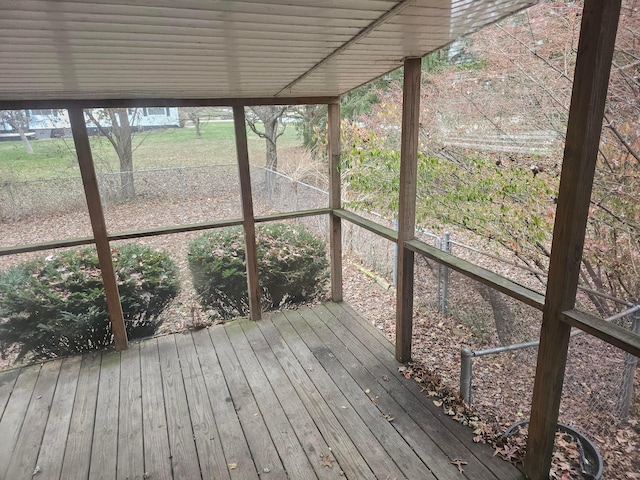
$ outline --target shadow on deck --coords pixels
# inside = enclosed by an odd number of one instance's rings
[[[128,351],[90,354],[62,359],[0,373],[0,479],[14,480],[35,478],[50,479],[256,479],[329,479],[524,479],[514,467],[492,456],[490,447],[474,444],[470,430],[447,417],[420,390],[418,384],[399,375],[391,343],[344,304],[329,303],[308,308],[275,313],[258,322],[237,321],[207,329],[155,338],[132,344]],[[462,475],[452,460],[464,462]]]

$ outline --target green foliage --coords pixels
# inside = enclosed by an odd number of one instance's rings
[[[10,345],[16,343],[20,344],[20,358],[30,351],[36,358],[57,357],[105,347],[111,344],[112,338],[102,280],[97,255],[94,248],[85,248],[36,259],[23,263],[0,274],[0,347],[3,351]],[[167,254],[137,245],[132,244],[112,249],[113,258],[128,338],[146,337],[155,333],[160,323],[158,317],[179,290],[177,267]]]
[[[555,211],[551,200],[554,192],[541,176],[534,177],[529,169],[515,165],[508,167],[497,165],[492,159],[469,153],[458,158],[437,157],[419,154],[418,161],[416,216],[421,225],[439,230],[442,225],[458,226],[499,242],[519,254],[526,248],[533,255],[540,255],[535,244],[548,242]],[[387,147],[385,141],[367,129],[358,129],[354,132],[347,130],[344,137],[348,144],[343,145],[342,172],[347,184],[352,207],[382,212],[393,216],[397,210],[399,191],[400,152]]]
[[[260,226],[256,232],[259,275],[262,293],[262,309],[269,310],[288,304],[299,303],[317,298],[322,294],[328,275],[328,266],[325,243],[312,235],[301,226],[278,223]],[[248,299],[243,232],[241,228],[229,228],[214,231],[200,236],[190,244],[188,255],[189,264],[194,280],[194,286],[204,306],[214,309],[224,319],[248,314]]]

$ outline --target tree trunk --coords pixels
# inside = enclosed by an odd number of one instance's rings
[[[497,335],[501,345],[508,345],[513,343],[514,327],[513,323],[514,317],[507,303],[500,293],[495,290],[484,285],[478,285],[477,289],[480,294],[491,306],[493,313]]]
[[[119,157],[121,188],[122,194],[124,199],[129,200],[135,198],[132,146],[132,129],[126,109],[118,109],[111,114],[112,126],[112,133],[115,138],[117,146],[116,151]]]
[[[29,154],[33,154],[34,152],[31,144],[23,129],[22,128],[18,128],[18,132],[21,139],[25,147],[27,153]]]
[[[278,163],[276,141],[277,143],[278,117],[267,117],[264,121],[266,148],[266,160],[265,181],[269,199],[271,199],[271,195],[273,191],[275,180],[275,176],[274,172],[278,170]]]
[[[196,133],[196,137],[197,139],[201,139],[202,137],[200,126],[200,119],[197,115],[193,121],[195,126]]]

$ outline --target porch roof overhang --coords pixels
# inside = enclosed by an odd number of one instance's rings
[[[0,65],[0,101],[9,109],[11,101],[123,99],[228,99],[257,98],[286,100],[295,97],[335,97],[401,66],[406,57],[420,57],[486,25],[532,4],[533,0],[328,0],[321,2],[306,0],[140,0],[109,0],[102,2],[91,0],[24,0],[18,1],[0,0]]]

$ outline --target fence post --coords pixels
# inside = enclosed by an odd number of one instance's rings
[[[186,193],[185,182],[184,173],[182,168],[178,168],[178,176],[179,186],[181,194],[182,200],[186,199]]]
[[[448,267],[445,266],[444,269],[443,279],[442,298],[442,305],[441,310],[443,314],[447,314],[448,295],[448,291],[450,275],[450,271]],[[451,253],[450,232],[445,232],[443,248],[443,251],[447,253]]]
[[[634,388],[634,383],[635,375],[638,363],[638,357],[626,352],[624,363],[624,371],[622,376],[621,391],[618,404],[619,418],[622,423],[626,423],[628,419],[629,413],[633,398]],[[633,321],[631,331],[637,334],[640,334],[640,310],[633,313]]]
[[[471,405],[471,396],[472,374],[472,361],[474,354],[472,351],[466,348],[462,348],[461,351],[460,385],[460,393],[463,400],[469,405]]]

